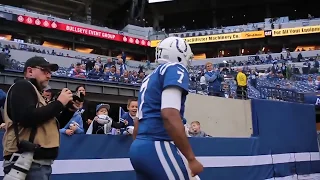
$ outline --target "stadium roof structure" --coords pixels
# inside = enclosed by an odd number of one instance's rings
[[[236,1],[238,0],[227,0],[229,1],[221,0],[172,0],[174,1],[169,1],[157,3],[153,3],[148,5],[151,9],[155,10],[156,9],[157,10],[159,14],[163,15],[176,13],[185,12],[194,12],[203,10],[214,9],[221,9],[232,8],[248,6],[253,6],[251,5],[258,6],[256,5],[266,6],[266,4],[278,3],[285,2],[291,2],[288,0],[268,0],[264,1],[248,0]]]
[[[14,2],[6,2],[5,4],[11,5],[28,9],[33,11],[40,12],[46,14],[50,14],[54,16],[60,17],[64,17],[66,18],[70,16],[70,14],[76,14],[82,16],[86,15],[82,12],[85,12],[86,5],[89,4],[93,8],[91,9],[95,9],[95,14],[100,14],[105,16],[109,13],[113,12],[115,10],[120,8],[124,3],[128,1],[129,0],[53,0],[55,1],[49,0],[18,0]]]

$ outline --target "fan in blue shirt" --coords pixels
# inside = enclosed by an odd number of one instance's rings
[[[77,112],[75,112],[73,116],[70,120],[65,126],[64,128],[60,129],[60,133],[69,135],[70,136],[74,134],[82,134],[84,133],[83,122],[81,114],[78,110]]]
[[[133,135],[135,139],[131,146],[129,154],[131,162],[136,172],[137,180],[156,180],[189,179],[198,174],[203,170],[203,166],[197,161],[188,141],[182,119],[184,114],[186,96],[188,95],[189,75],[186,67],[190,65],[193,55],[190,47],[182,38],[176,37],[169,37],[160,42],[156,50],[156,58],[161,65],[159,66],[143,80],[140,90],[138,102],[138,112],[139,120],[135,122],[134,132]]]
[[[128,121],[128,125],[126,126],[134,126],[134,119],[136,116],[138,103],[136,99],[129,99],[128,102],[127,106],[128,112],[124,113],[121,117],[121,119],[126,120]]]

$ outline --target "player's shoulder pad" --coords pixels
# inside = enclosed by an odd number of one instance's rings
[[[160,75],[164,75],[168,69],[174,69],[172,68],[177,69],[178,69],[183,72],[186,73],[184,72],[188,72],[187,70],[182,64],[178,63],[167,63],[163,65],[162,65],[159,71]]]

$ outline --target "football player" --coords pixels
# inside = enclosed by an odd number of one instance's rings
[[[203,166],[195,157],[185,132],[185,128],[182,120],[184,115],[186,97],[188,93],[189,79],[188,67],[190,66],[193,55],[190,47],[182,38],[176,37],[168,37],[160,42],[156,50],[156,58],[160,65],[150,74],[143,80],[139,93],[138,104],[138,109],[139,123],[135,123],[135,130],[134,135],[135,139],[130,148],[130,159],[137,176],[137,180],[187,180],[192,179],[203,170]]]

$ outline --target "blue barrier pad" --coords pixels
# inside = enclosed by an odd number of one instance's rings
[[[262,180],[277,177],[291,176],[295,174],[314,174],[320,172],[320,157],[317,142],[317,138],[315,122],[315,111],[312,105],[290,103],[260,100],[252,100],[252,109],[253,121],[256,122],[255,128],[256,136],[249,138],[189,138],[190,142],[197,157],[203,164],[205,168],[200,177],[204,180],[220,179],[227,180]],[[134,172],[129,159],[128,154],[129,149],[132,142],[132,138],[128,136],[96,135],[75,135],[71,136],[61,135],[61,147],[59,156],[53,165],[53,180],[63,180],[76,179],[80,180],[95,179],[110,179],[123,180],[134,179]]]

